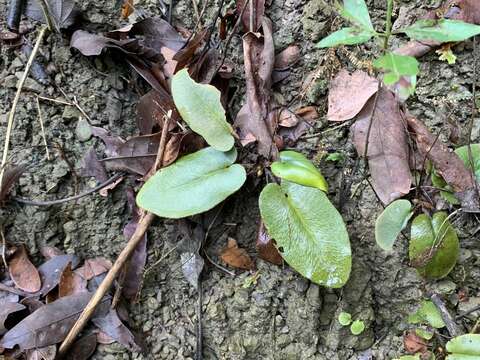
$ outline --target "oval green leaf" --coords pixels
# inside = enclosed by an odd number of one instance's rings
[[[365,329],[365,325],[363,321],[359,320],[356,320],[351,324],[350,329],[351,333],[354,335],[360,335]]]
[[[423,301],[417,311],[408,317],[408,322],[411,324],[421,324],[428,325],[434,328],[441,328],[445,327],[445,324],[438,309],[432,301]]]
[[[340,45],[351,45],[363,43],[369,40],[374,34],[370,31],[355,27],[348,27],[339,30],[329,35],[320,41],[316,46],[320,48],[334,47]]]
[[[480,359],[480,334],[467,334],[458,336],[447,342],[446,347],[447,351],[453,354],[447,357],[447,360],[476,359]]]
[[[454,42],[462,41],[476,35],[480,34],[480,26],[457,20],[444,19],[440,20],[420,20],[408,27],[400,31],[404,32],[412,39],[420,41]]]
[[[473,170],[477,181],[480,181],[480,144],[470,144],[471,148],[473,164]],[[472,168],[469,157],[468,145],[458,147],[455,152],[462,160],[467,168],[472,170]]]
[[[219,151],[229,151],[234,145],[233,129],[230,124],[226,121],[225,111],[220,100],[220,93],[216,88],[211,85],[197,83],[190,77],[187,69],[182,69],[173,76],[171,86],[174,103],[183,119],[188,124],[192,130],[202,136],[210,146]]]
[[[457,235],[454,229],[448,220],[446,212],[436,212],[432,218],[424,214],[417,216],[412,223],[411,230],[411,236],[409,248],[409,256],[412,264],[423,277],[434,279],[439,279],[445,277],[452,270],[456,263],[459,253],[459,243]]]
[[[350,313],[346,312],[341,312],[338,317],[338,319],[339,323],[343,326],[347,326],[351,324],[352,322],[352,317]]]
[[[171,165],[160,170],[145,183],[139,192],[136,199],[138,206],[161,217],[172,218],[180,218],[201,213],[211,209],[239,189],[246,180],[246,171],[241,165],[233,164],[237,156],[235,148],[227,152],[216,151],[212,146],[181,158]]]
[[[276,242],[282,256],[289,265],[305,277],[318,284],[329,287],[336,288],[343,286],[348,279],[351,269],[351,249],[348,235],[345,225],[341,216],[322,191],[317,189],[283,181],[281,185],[269,184],[264,188],[260,196],[259,203],[261,215],[269,234]]]
[[[280,154],[280,161],[272,163],[271,168],[274,175],[281,178],[304,186],[315,187],[326,192],[328,191],[328,185],[324,177],[318,170],[303,154],[293,151],[282,151]]]
[[[344,0],[343,8],[341,10],[340,14],[346,19],[350,21],[356,25],[369,31],[374,32],[374,30],[369,14],[367,6],[364,0]]]
[[[377,59],[373,62],[373,66],[376,68],[382,69],[385,73],[383,81],[386,85],[390,85],[395,83],[399,81],[401,76],[414,76],[418,74],[419,70],[419,64],[415,57],[399,55],[389,52],[383,56]]]
[[[395,201],[388,205],[376,220],[375,227],[375,238],[378,245],[384,250],[391,251],[394,243],[401,231],[404,229],[412,215],[412,206],[409,200],[400,199]]]

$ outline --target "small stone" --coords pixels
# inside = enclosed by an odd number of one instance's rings
[[[89,140],[92,136],[92,131],[90,126],[86,119],[84,119],[80,117],[77,123],[77,125],[75,131],[77,137],[79,141],[84,142]]]
[[[156,298],[154,297],[149,297],[147,301],[147,308],[148,306],[149,310],[154,311],[158,309],[159,308],[159,304]]]
[[[153,325],[152,321],[148,320],[144,323],[144,324],[142,328],[143,331],[146,332],[150,331],[152,329]]]
[[[64,110],[62,114],[62,118],[66,120],[78,119],[80,116],[81,115],[77,108],[76,108],[72,106],[65,106]]]

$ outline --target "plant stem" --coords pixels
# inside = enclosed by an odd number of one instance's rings
[[[393,1],[395,0],[387,0],[387,8],[386,25],[384,41],[383,47],[385,51],[388,49],[388,42],[392,32],[392,21],[393,5]]]

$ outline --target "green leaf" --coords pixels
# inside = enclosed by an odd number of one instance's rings
[[[329,154],[326,158],[326,161],[337,162],[342,162],[345,160],[345,156],[343,153],[339,152]]]
[[[422,328],[416,328],[415,331],[416,335],[426,340],[430,340],[432,339],[434,335],[434,331],[428,329]]]
[[[301,274],[315,283],[329,287],[336,288],[343,286],[348,279],[351,269],[351,252],[349,238],[345,225],[341,216],[322,191],[314,188],[299,185],[282,180],[281,186],[274,184],[268,184],[260,194],[259,204],[261,215],[269,234],[276,242],[282,256],[290,266]]]
[[[446,183],[446,181],[433,170],[431,174],[431,177],[432,185],[440,189],[444,189],[446,191],[440,190],[440,193],[441,197],[451,204],[456,205],[460,204],[459,200],[454,196],[452,187]]]
[[[375,33],[355,27],[348,27],[339,30],[329,35],[321,40],[316,46],[320,48],[332,47],[340,45],[351,45],[363,43],[369,40]]]
[[[363,321],[359,320],[355,320],[351,325],[350,328],[352,334],[355,335],[360,335],[365,329],[365,325]]]
[[[341,312],[338,317],[338,319],[339,323],[343,326],[347,326],[351,324],[352,320],[352,317],[350,313],[346,312]]]
[[[171,165],[160,170],[144,184],[136,198],[138,206],[161,217],[172,218],[180,218],[204,212],[214,207],[239,189],[246,180],[246,171],[241,165],[233,164],[237,155],[235,148],[227,152],[216,151],[212,146],[191,154],[184,156]]]
[[[325,179],[315,166],[302,154],[294,151],[282,151],[280,154],[280,161],[272,162],[271,169],[274,175],[281,178],[304,186],[315,187],[326,192],[328,191],[328,185]]]
[[[410,315],[407,321],[412,324],[422,324],[429,325],[434,328],[444,328],[445,324],[438,309],[433,302],[429,301],[423,301],[419,309],[415,313]]]
[[[424,214],[417,216],[412,223],[411,230],[411,236],[409,248],[409,256],[412,264],[423,277],[434,279],[439,279],[445,277],[452,270],[456,263],[459,253],[459,243],[457,235],[454,229],[448,220],[446,212],[436,212],[432,218]]]
[[[377,219],[375,225],[375,238],[378,245],[384,250],[391,251],[394,243],[401,231],[404,229],[413,213],[412,212],[412,206],[409,200],[400,199],[393,202],[387,206]]]
[[[234,144],[233,130],[230,124],[226,120],[225,111],[221,104],[219,91],[211,85],[196,83],[189,75],[187,69],[182,69],[173,76],[171,86],[174,103],[183,119],[190,127],[193,131],[201,135],[211,147],[217,150],[224,151],[230,150]]]
[[[445,61],[450,65],[455,64],[456,62],[457,57],[456,56],[453,52],[450,46],[447,47],[449,48],[445,48],[443,47],[437,50],[436,49],[436,53],[440,55],[439,58],[440,61]]]
[[[381,57],[377,59],[373,62],[373,66],[376,68],[382,69],[385,73],[383,81],[386,85],[390,85],[395,83],[399,81],[401,76],[414,76],[418,74],[419,70],[419,66],[418,62],[415,57],[409,56],[398,55],[391,52],[389,52]]]
[[[364,0],[344,0],[344,4],[341,10],[340,14],[346,19],[350,21],[356,25],[364,29],[369,31],[374,32],[374,30],[369,14],[367,6]]]
[[[447,342],[446,347],[447,351],[454,354],[447,356],[447,360],[469,360],[480,359],[480,334],[466,334],[464,335],[458,336]]]
[[[475,35],[480,34],[480,26],[457,20],[444,19],[440,20],[420,20],[409,27],[400,31],[404,32],[412,39],[420,41],[454,42],[462,41]]]
[[[477,181],[480,181],[480,144],[470,144],[471,148],[473,164],[473,169]],[[455,152],[462,160],[468,169],[472,170],[472,167],[469,159],[468,150],[468,145],[466,145],[456,149]]]

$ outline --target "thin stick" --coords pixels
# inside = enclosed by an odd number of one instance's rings
[[[3,262],[6,271],[8,269],[8,265],[6,259],[6,240],[4,234],[3,229],[0,229],[0,235],[2,242],[2,252],[1,254]]]
[[[7,162],[11,135],[14,123],[15,114],[22,90],[24,84],[28,76],[31,67],[37,53],[39,49],[41,43],[47,31],[46,25],[41,28],[34,47],[26,65],[25,70],[19,83],[16,94],[13,101],[11,109],[9,113],[6,134],[4,148],[2,157],[2,161],[0,167],[0,184],[2,184],[5,170],[5,166]]]
[[[39,101],[39,97],[37,95],[36,100],[36,102],[38,114],[39,121],[40,123],[43,140],[46,152],[47,160],[50,160],[50,156],[47,142],[44,128],[43,119],[40,105]]]
[[[199,11],[198,6],[197,0],[191,0],[195,15],[197,19],[198,24],[201,24],[201,19]]]
[[[59,100],[38,95],[37,98],[41,99],[42,100],[48,101],[60,104],[71,106],[76,106],[73,103],[61,100]]]
[[[73,343],[78,334],[82,331],[85,326],[94,313],[96,308],[107,293],[111,287],[116,277],[127,262],[137,246],[142,240],[146,231],[155,218],[155,214],[145,211],[142,214],[134,233],[120,254],[102,282],[69,332],[60,347],[58,353],[60,358],[66,355],[69,348]],[[156,164],[162,166],[165,149],[166,138],[168,131],[168,127],[169,117],[165,117],[164,126],[163,126]],[[152,170],[157,170],[153,168]]]
[[[113,183],[124,175],[123,172],[115,175],[108,179],[104,182],[91,189],[90,189],[83,193],[73,196],[61,199],[54,200],[48,201],[35,201],[27,199],[19,198],[13,198],[16,202],[32,206],[48,206],[60,204],[65,203],[71,201],[77,200],[88,195],[100,190]]]

